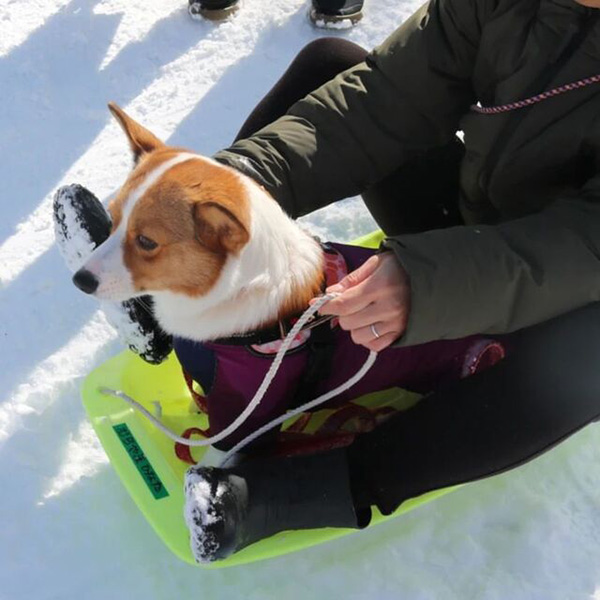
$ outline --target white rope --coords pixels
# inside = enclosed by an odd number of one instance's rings
[[[377,356],[377,352],[371,351],[360,369],[348,380],[336,388],[320,396],[314,400],[310,401],[283,415],[274,419],[251,434],[242,440],[227,452],[222,461],[221,466],[225,467],[228,461],[238,452],[258,437],[273,428],[279,425],[285,421],[301,413],[309,410],[327,401],[350,388],[362,378],[373,365]]]
[[[327,302],[337,295],[329,294],[321,297],[303,313],[285,338],[259,388],[251,401],[241,414],[226,428],[214,436],[200,440],[192,440],[178,435],[167,427],[141,404],[123,392],[105,387],[101,387],[99,391],[103,394],[113,396],[121,399],[148,418],[156,427],[174,441],[192,447],[198,447],[212,445],[228,436],[240,427],[256,408],[264,396],[276,374],[287,351],[292,342],[301,329],[316,312]],[[243,439],[227,453],[223,461],[224,465],[233,455],[263,433],[298,414],[321,404],[350,388],[362,378],[374,363],[377,353],[371,351],[364,364],[354,376],[336,388],[305,404],[275,419]]]

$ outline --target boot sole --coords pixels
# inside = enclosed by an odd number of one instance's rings
[[[209,9],[203,8],[193,9],[193,5],[188,6],[188,13],[193,20],[202,20],[204,19],[212,21],[221,21],[225,20],[234,14],[239,9],[239,3],[237,3],[232,6],[221,9]]]
[[[329,15],[318,12],[315,8],[311,8],[309,15],[310,20],[315,27],[323,29],[324,28],[337,29],[344,28],[344,25],[350,27],[355,25],[362,19],[363,15],[362,11],[346,15]],[[346,25],[346,21],[350,21],[348,25]]]

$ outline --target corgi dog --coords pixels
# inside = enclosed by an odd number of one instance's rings
[[[96,248],[73,277],[74,283],[83,291],[105,301],[120,302],[148,294],[154,299],[154,315],[164,331],[175,336],[175,350],[186,371],[202,386],[205,396],[202,408],[208,412],[211,435],[224,429],[247,406],[269,366],[273,339],[285,336],[282,325],[301,314],[322,290],[365,261],[375,251],[349,246],[324,247],[289,218],[267,191],[251,178],[230,167],[184,149],[167,146],[112,102],[108,107],[126,134],[136,163],[130,175],[109,204],[113,228],[107,240]],[[277,382],[241,429],[222,442],[221,449],[229,448],[246,434],[285,412],[292,403],[298,405],[298,395],[309,378],[311,398],[337,387],[360,368],[369,351],[353,343],[349,334],[328,321],[318,327],[327,334],[326,352],[314,354],[310,343],[311,331],[305,331],[283,361],[289,373],[277,376]],[[360,395],[396,386],[425,393],[443,382],[461,377],[502,356],[501,349],[489,341],[474,337],[463,340],[436,342],[413,348],[389,348],[381,353],[368,375],[336,402],[343,405]],[[314,362],[327,365],[315,375]],[[323,347],[323,335],[315,346]]]
[[[311,298],[320,293],[323,278],[322,253],[319,244],[287,217],[277,203],[254,181],[229,167],[185,150],[166,146],[113,103],[108,106],[127,136],[135,159],[135,168],[109,205],[113,226],[110,238],[96,250],[74,276],[74,282],[82,290],[102,300],[121,301],[151,293],[155,302],[155,316],[166,332],[200,341],[222,337],[262,326],[304,309]]]

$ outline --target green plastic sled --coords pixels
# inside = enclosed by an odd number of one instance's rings
[[[183,519],[183,481],[188,465],[175,456],[174,443],[122,400],[101,394],[98,389],[105,387],[123,391],[158,416],[171,429],[180,433],[191,427],[207,428],[208,424],[205,415],[198,414],[182,375],[181,367],[173,353],[161,366],[150,366],[130,351],[125,351],[101,365],[85,379],[82,390],[83,403],[89,418],[112,464],[135,503],[162,540],[180,559],[195,565],[189,545],[189,535]],[[204,567],[215,568],[244,564],[293,552],[355,532],[355,530],[329,528],[325,529],[283,532],[248,547],[226,559]],[[394,389],[368,395],[355,401],[360,404],[381,406],[391,405],[401,409],[414,405],[418,400],[418,396],[404,390]],[[386,521],[451,491],[447,489],[434,491],[403,503],[395,513],[385,518],[375,509],[371,526]],[[378,232],[355,241],[360,245],[376,247],[382,239],[382,233]],[[323,409],[310,420],[315,428],[330,412]],[[204,448],[194,449],[194,457],[199,460]]]

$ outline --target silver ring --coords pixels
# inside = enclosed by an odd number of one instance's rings
[[[375,324],[371,324],[370,326],[371,332],[372,332],[375,339],[379,339],[381,337],[376,328]]]

